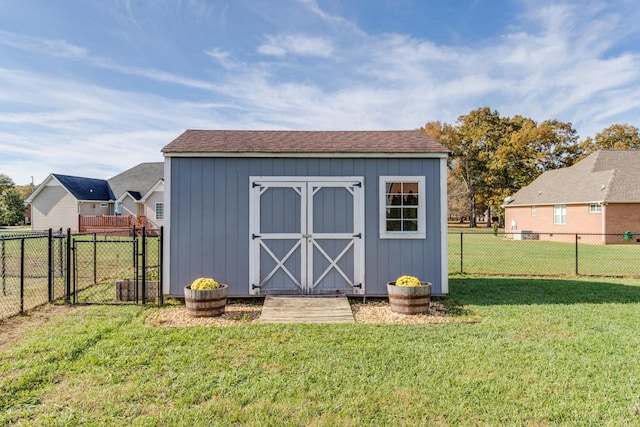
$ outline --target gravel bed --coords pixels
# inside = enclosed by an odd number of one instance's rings
[[[254,303],[250,304],[234,301],[227,304],[224,314],[218,317],[202,318],[193,318],[188,316],[184,306],[163,307],[151,314],[146,320],[145,324],[158,327],[212,326],[222,327],[247,325],[257,323],[261,313],[262,305]],[[409,315],[398,314],[392,312],[386,300],[371,300],[365,303],[352,302],[351,307],[357,323],[370,324],[431,324],[438,323],[459,322],[460,319],[448,313],[447,308],[437,301],[432,301],[428,312],[423,314]]]

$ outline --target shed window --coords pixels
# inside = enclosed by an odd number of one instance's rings
[[[380,198],[379,202],[380,210],[380,238],[393,239],[399,238],[422,239],[426,237],[425,176],[381,176],[379,190]]]
[[[562,225],[566,224],[566,205],[555,205],[554,208],[554,224]]]
[[[156,220],[163,220],[164,218],[164,203],[156,203],[155,206],[155,212]]]
[[[590,204],[589,207],[589,212],[592,213],[601,213],[602,211],[602,206],[599,204]]]

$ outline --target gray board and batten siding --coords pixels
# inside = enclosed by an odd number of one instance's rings
[[[228,284],[231,297],[271,293],[255,287],[255,268],[274,273],[270,279],[259,273],[260,279],[282,282],[282,289],[270,285],[274,293],[296,293],[292,283],[301,278],[294,272],[305,262],[303,254],[284,238],[273,247],[256,242],[273,232],[280,236],[301,231],[299,200],[310,200],[313,205],[309,213],[315,232],[334,232],[314,249],[310,239],[301,240],[313,251],[313,276],[328,284],[325,294],[333,291],[330,283],[353,278],[355,287],[346,286],[341,292],[351,295],[386,295],[386,283],[406,274],[417,276],[422,280],[432,282],[434,294],[447,294],[446,173],[447,149],[420,131],[348,132],[244,131],[187,131],[163,149],[165,157],[165,270],[165,294],[182,296],[184,287],[197,277],[213,277],[220,282]],[[408,239],[380,238],[380,176],[405,177],[424,177],[425,237]],[[353,242],[339,240],[353,232]],[[261,253],[258,263],[251,256]],[[324,284],[316,288],[322,294]]]

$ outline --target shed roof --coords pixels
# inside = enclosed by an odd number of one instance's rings
[[[158,180],[163,179],[164,171],[164,162],[149,162],[139,164],[107,180],[114,194],[119,198],[126,192],[129,192],[132,196],[138,200],[158,182]]]
[[[286,153],[292,154],[369,153],[448,153],[447,148],[420,130],[370,131],[292,131],[266,130],[187,130],[161,150],[165,153],[263,153],[267,154]]]
[[[599,150],[574,165],[569,167],[545,172],[528,186],[521,189],[512,197],[507,206],[557,204],[595,203],[640,203],[640,150]]]
[[[107,201],[115,199],[107,181],[106,180],[54,174],[50,175],[58,180],[73,196],[76,200],[93,201]]]

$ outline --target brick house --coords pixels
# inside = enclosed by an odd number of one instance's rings
[[[640,150],[601,150],[590,155],[573,166],[545,172],[528,186],[523,188],[512,196],[505,199],[505,221],[507,237],[518,239],[527,237],[559,241],[575,241],[575,234],[594,234],[594,236],[579,236],[584,243],[612,244],[623,243],[638,243],[640,236]]]

